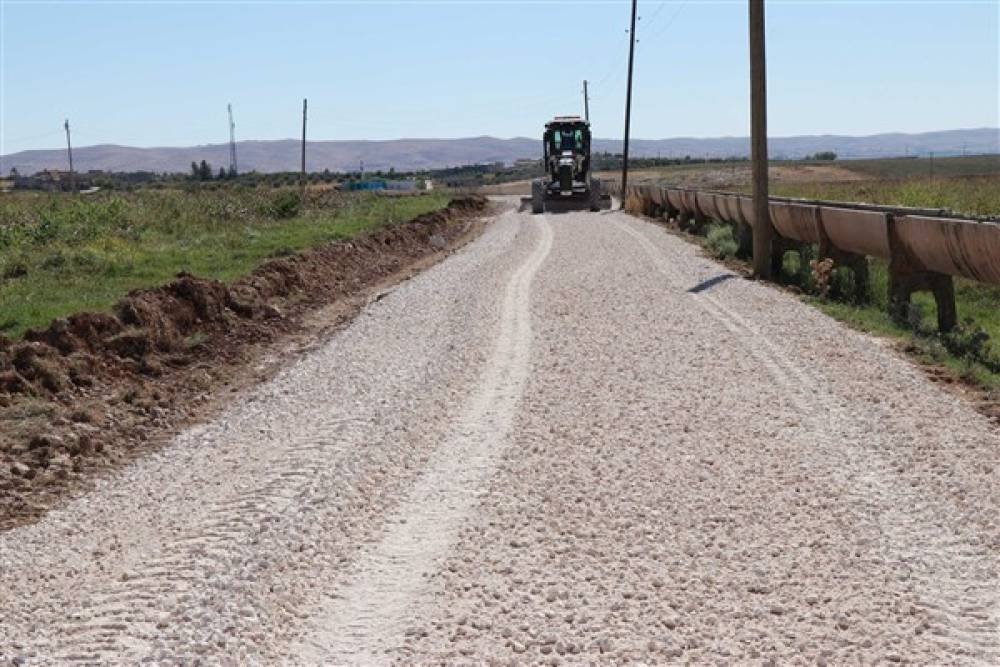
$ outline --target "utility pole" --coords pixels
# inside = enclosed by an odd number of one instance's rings
[[[583,91],[585,110],[585,121],[589,122],[589,105],[588,84],[587,80],[583,80]]]
[[[306,134],[307,112],[307,99],[303,98],[302,121],[302,134],[301,157],[301,173],[304,181],[306,173]]]
[[[227,106],[229,120],[230,142],[230,175],[233,176],[237,175],[237,158],[235,138],[235,125],[233,119],[232,106],[230,102]]]
[[[629,56],[628,67],[627,89],[623,151],[622,183],[621,184],[622,208],[624,208],[627,196],[628,157],[629,149],[630,119],[631,107],[635,38],[635,34],[637,7],[637,0],[632,0]]]
[[[70,134],[70,127],[68,119],[66,119],[64,125],[66,136],[69,167],[71,188],[71,191],[76,192],[76,179],[74,170]]]
[[[767,136],[766,107],[765,13],[763,0],[749,0],[749,33],[751,72],[751,147],[754,221],[753,230],[753,273],[759,278],[766,279],[771,277],[773,230],[769,212]]]

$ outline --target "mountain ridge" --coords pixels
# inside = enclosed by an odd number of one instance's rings
[[[483,136],[448,139],[419,138],[311,141],[307,143],[307,168],[311,171],[356,171],[364,161],[365,170],[387,170],[412,171],[497,162],[512,163],[517,159],[540,157],[540,140],[526,137],[502,138]],[[920,133],[895,132],[861,136],[843,135],[804,135],[769,138],[769,153],[774,158],[800,158],[821,151],[832,151],[842,158],[864,158],[927,155],[947,155],[1000,153],[1000,128],[974,128]],[[216,169],[229,164],[229,143],[182,147],[138,147],[113,144],[102,144],[73,148],[74,166],[80,173],[91,170],[120,171],[188,172],[191,162],[205,160]],[[703,157],[718,158],[746,156],[749,152],[749,137],[728,136],[711,138],[679,137],[663,139],[632,139],[629,153],[635,157]],[[255,170],[262,172],[299,170],[301,143],[296,139],[248,140],[237,141],[238,168],[242,172]],[[13,168],[26,175],[46,169],[66,169],[66,155],[63,149],[25,150],[0,157],[0,173],[5,175]],[[621,151],[621,139],[594,139],[594,151],[617,153]]]

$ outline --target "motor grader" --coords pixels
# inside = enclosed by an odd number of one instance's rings
[[[602,192],[600,181],[591,174],[591,133],[589,123],[578,116],[558,116],[545,125],[543,137],[543,156],[547,177],[532,180],[532,194],[529,200],[532,212],[537,214],[547,211],[588,210],[595,211],[611,208],[611,197]]]

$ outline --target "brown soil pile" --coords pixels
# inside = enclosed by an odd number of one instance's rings
[[[151,434],[167,435],[177,426],[198,416],[198,408],[223,386],[238,389],[251,361],[280,336],[301,331],[301,317],[314,308],[352,297],[451,245],[467,233],[470,219],[484,212],[488,201],[479,195],[453,199],[446,208],[370,234],[268,262],[231,285],[182,273],[164,287],[132,291],[110,313],[81,313],[53,321],[47,329],[27,331],[22,341],[12,342],[0,336],[0,530],[39,515],[85,474],[117,465],[133,457]]]

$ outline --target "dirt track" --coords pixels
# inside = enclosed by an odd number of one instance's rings
[[[984,665],[1000,663],[1000,441],[993,425],[876,340],[850,331],[776,289],[739,279],[658,227],[618,213],[531,216],[507,211],[477,241],[372,304],[345,330],[255,391],[239,396],[220,417],[100,483],[95,490],[34,524],[0,534],[0,660],[23,656],[30,662],[181,660],[205,657],[210,662],[361,663],[488,659],[523,662],[762,662],[845,663],[885,661]]]

